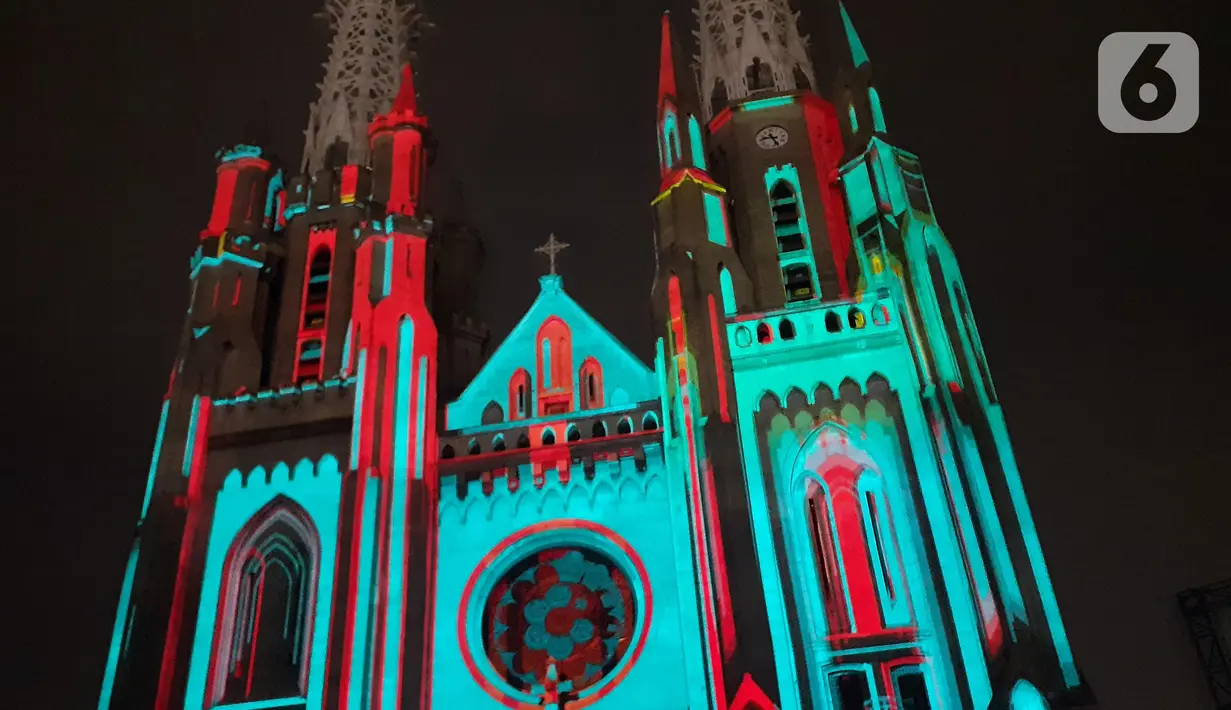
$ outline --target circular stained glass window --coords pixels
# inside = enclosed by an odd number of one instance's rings
[[[601,681],[614,670],[628,650],[634,635],[637,610],[634,593],[626,575],[607,556],[587,548],[559,547],[538,552],[517,562],[497,581],[487,600],[483,620],[483,649],[499,675],[517,690],[537,695],[547,686],[555,686],[573,696]]]

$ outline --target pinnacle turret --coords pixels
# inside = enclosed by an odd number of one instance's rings
[[[869,58],[857,33],[846,9],[845,4],[840,1],[838,2],[845,35],[849,49],[850,49],[853,66],[858,68],[870,63]]]
[[[413,108],[413,84],[401,77],[401,70],[412,56],[423,21],[417,5],[407,0],[327,0],[324,14],[328,17],[333,34],[324,80],[318,86],[321,96],[311,105],[309,123],[306,130],[302,169],[310,173],[328,166],[330,151],[336,145],[344,145],[346,164],[364,164],[369,154],[368,125],[375,116],[389,111],[403,84],[408,87],[410,104]],[[343,151],[338,147],[337,154],[340,160]]]

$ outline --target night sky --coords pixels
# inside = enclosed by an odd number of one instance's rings
[[[848,6],[870,55],[893,139],[921,156],[939,219],[957,249],[1075,651],[1105,709],[1199,710],[1211,704],[1173,595],[1231,575],[1231,477],[1225,443],[1227,276],[1213,253],[1225,249],[1224,148],[1217,147],[1213,46],[1217,36],[1193,3],[1156,1],[1153,11],[1110,1],[1006,3],[951,0],[931,6],[907,0],[850,0]],[[215,150],[263,122],[273,151],[297,168],[307,112],[326,52],[327,29],[311,17],[319,0],[221,0],[130,4],[48,1],[4,4],[4,114],[20,122],[7,133],[4,355],[8,358],[4,525],[11,536],[4,668],[0,707],[77,710],[94,706],[165,384],[188,299],[188,261],[211,205]],[[553,232],[573,246],[560,256],[566,289],[645,360],[652,349],[647,303],[653,266],[651,200],[657,188],[654,130],[658,21],[665,0],[434,1],[428,8],[437,24],[418,61],[419,97],[441,140],[434,184],[464,180],[471,221],[484,233],[490,264],[475,286],[497,341],[532,301],[545,263],[532,249]],[[1110,134],[1097,123],[1094,80],[1097,45],[1109,31],[1184,30],[1205,50],[1202,118],[1189,135],[1135,137]],[[825,0],[801,3],[824,90],[834,74]],[[693,22],[687,1],[669,4],[686,43]]]

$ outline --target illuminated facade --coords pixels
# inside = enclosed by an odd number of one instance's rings
[[[214,208],[191,266],[191,304],[163,405],[145,499],[123,586],[99,710],[494,708],[917,710],[1070,708],[1088,694],[1074,664],[957,262],[935,219],[918,159],[891,142],[864,52],[845,12],[837,10],[853,56],[826,102],[785,0],[703,0],[698,77],[685,69],[667,17],[663,17],[658,100],[657,272],[651,293],[659,338],[652,367],[639,360],[566,293],[554,236],[542,249],[551,264],[521,321],[491,354],[466,294],[482,259],[482,240],[461,225],[434,222],[420,204],[431,140],[405,64],[397,93],[376,107],[360,152],[348,123],[324,139],[309,130],[310,174],[287,178],[255,145],[221,151]],[[334,0],[328,7],[338,17],[408,18],[414,11],[396,0]]]

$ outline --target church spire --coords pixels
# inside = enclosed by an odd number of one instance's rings
[[[696,58],[700,82],[701,98],[707,120],[723,110],[729,103],[761,94],[799,90],[814,90],[815,76],[807,50],[808,38],[799,34],[796,13],[791,10],[787,0],[700,0],[696,14],[701,25],[696,34],[700,52]]]
[[[675,96],[677,92],[675,78],[672,35],[669,12],[664,12],[661,21],[660,59],[658,93],[660,105],[665,96]]]
[[[664,13],[661,20],[659,83],[657,107],[657,117],[660,176],[665,178],[678,168],[690,167],[705,168],[704,148],[700,126],[698,121],[699,109],[694,77],[687,74],[681,75],[677,68],[686,67],[681,50],[672,29],[669,13]]]
[[[400,84],[392,108],[393,112],[404,112],[412,114],[416,113],[416,99],[412,68],[408,62],[402,66]]]
[[[326,0],[324,15],[328,17],[333,34],[323,81],[317,85],[321,96],[311,105],[301,169],[312,172],[328,166],[330,151],[336,145],[340,156],[345,145],[345,161],[350,164],[364,164],[368,158],[368,124],[377,115],[390,110],[401,85],[405,87],[403,94],[413,109],[413,82],[403,75],[404,64],[411,58],[424,22],[416,4],[405,0]]]
[[[848,159],[861,152],[873,136],[885,137],[888,132],[879,94],[872,81],[872,69],[869,57],[842,0],[836,0],[846,43],[850,51],[850,62],[843,61],[840,65],[833,94],[838,110],[839,125],[843,133]]]
[[[846,38],[851,54],[854,67],[858,68],[870,63],[870,60],[856,31],[843,2],[839,1],[839,8]]]

